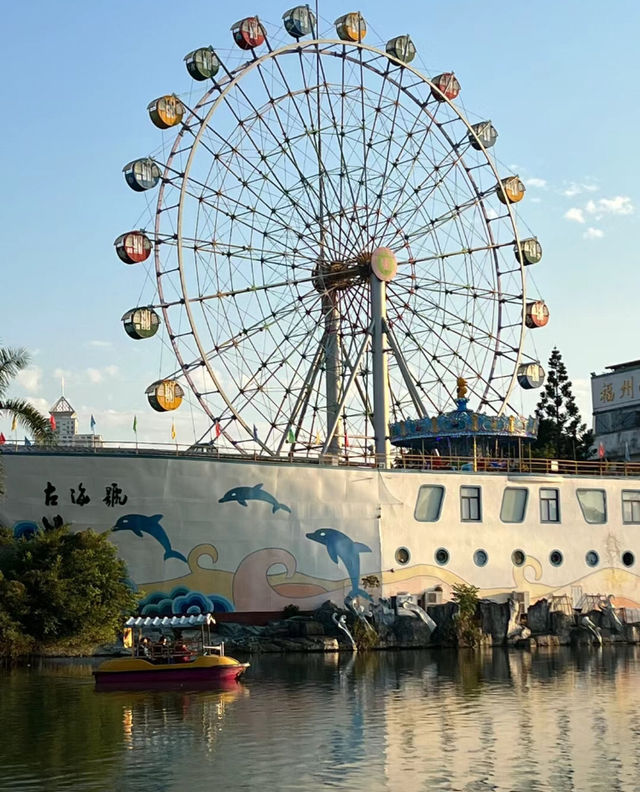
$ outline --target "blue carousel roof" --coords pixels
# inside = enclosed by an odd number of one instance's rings
[[[526,418],[521,416],[492,416],[468,410],[468,399],[459,397],[456,401],[457,408],[453,411],[429,418],[399,421],[390,425],[390,439],[392,444],[402,446],[417,440],[434,440],[446,437],[452,438],[465,437],[497,437],[532,440],[537,439],[538,429],[538,419],[533,417]]]

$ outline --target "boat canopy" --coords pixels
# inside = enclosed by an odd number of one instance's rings
[[[130,617],[125,623],[125,627],[168,628],[185,628],[215,624],[215,620],[211,613],[185,616],[161,617]]]

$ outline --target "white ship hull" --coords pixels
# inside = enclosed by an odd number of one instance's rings
[[[70,452],[3,453],[6,495],[0,503],[0,524],[24,536],[59,517],[77,530],[108,531],[127,565],[131,580],[144,592],[146,613],[178,613],[200,608],[210,599],[216,610],[277,613],[292,604],[307,612],[329,599],[339,604],[362,588],[362,577],[375,576],[381,584],[367,591],[375,596],[441,591],[446,602],[455,583],[470,583],[480,588],[480,596],[502,599],[515,590],[529,592],[531,603],[542,597],[569,595],[574,603],[581,594],[613,594],[617,607],[640,608],[640,525],[623,523],[621,492],[640,488],[640,481],[632,478],[393,470],[190,457],[161,454]],[[445,495],[438,520],[421,522],[414,515],[419,487],[426,484],[443,486]],[[586,523],[576,495],[577,488],[605,490],[607,515],[605,523]],[[524,521],[506,524],[499,518],[505,487],[527,488],[529,497]],[[482,521],[461,521],[460,486],[480,487]],[[558,489],[561,522],[540,522],[539,488]],[[438,564],[437,550],[447,550],[448,561]],[[477,565],[477,550],[486,552],[486,565]],[[514,561],[514,550],[524,553],[524,564]],[[561,552],[561,563],[552,564],[551,553]]]

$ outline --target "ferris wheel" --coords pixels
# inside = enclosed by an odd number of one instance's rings
[[[452,71],[428,79],[411,65],[417,50],[408,35],[397,35],[380,48],[365,44],[366,22],[359,12],[338,18],[329,37],[319,37],[316,17],[307,5],[286,11],[281,25],[269,26],[255,16],[238,21],[231,30],[235,53],[202,46],[185,57],[188,74],[207,88],[196,104],[169,93],[148,104],[152,123],[175,134],[166,156],[136,159],[123,168],[128,185],[137,192],[158,189],[154,228],[122,234],[115,242],[119,257],[128,263],[154,262],[157,291],[154,302],[128,311],[122,319],[130,337],[149,338],[163,322],[179,368],[148,388],[149,403],[158,411],[177,407],[188,385],[204,411],[219,442],[274,456],[335,454],[345,447],[386,454],[389,422],[434,415],[452,408],[460,377],[475,408],[498,415],[509,409],[513,387],[539,388],[545,375],[538,361],[524,353],[525,330],[545,325],[549,315],[545,302],[527,297],[525,270],[543,255],[536,237],[520,238],[513,209],[526,190],[518,176],[501,174],[489,153],[498,135],[490,120],[471,124],[454,103],[461,86]]]

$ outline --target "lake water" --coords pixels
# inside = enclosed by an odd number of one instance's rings
[[[440,651],[383,652],[364,655],[294,655],[253,658],[245,682],[227,690],[95,691],[91,671],[95,664],[78,661],[49,661],[0,673],[0,790],[125,790],[156,791],[223,790],[306,791],[326,789],[404,792],[445,790],[535,792],[640,790],[640,649],[630,646],[622,649],[560,650],[532,653],[499,650],[455,653]]]

